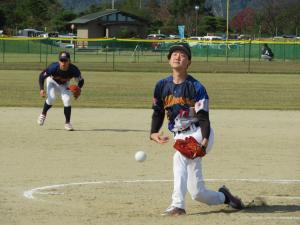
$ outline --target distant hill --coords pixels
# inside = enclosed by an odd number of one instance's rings
[[[91,6],[91,5],[96,4],[94,5],[101,4],[103,0],[58,0],[62,5],[64,8],[72,11],[77,13],[80,12],[81,12],[87,9]]]
[[[58,0],[62,5],[65,9],[67,9],[71,10],[76,13],[81,12],[89,8],[92,4],[99,5],[97,4],[108,3],[112,1],[110,0]],[[238,13],[240,11],[249,6],[255,8],[255,9],[259,8],[259,2],[262,0],[231,0],[230,3],[230,17],[232,17]],[[226,17],[226,4],[227,0],[206,0],[206,4],[205,2],[206,7],[211,7],[212,11],[215,16]],[[114,0],[116,4],[118,2],[127,1],[125,0]],[[144,4],[149,0],[141,0],[143,5]],[[135,0],[138,1],[140,0]],[[173,0],[168,0],[171,1]]]
[[[108,3],[112,1],[110,0],[58,0],[62,5],[64,8],[72,11],[78,13],[83,11],[87,9],[92,5],[94,4],[95,5],[103,3]],[[259,8],[260,2],[262,0],[236,0],[232,1],[232,0],[230,2],[230,16],[231,18],[243,9],[250,6],[256,9]],[[214,15],[217,16],[225,18],[226,16],[226,4],[227,0],[206,0],[206,4],[205,2],[206,7],[210,7],[211,8]],[[142,5],[143,5],[149,0],[140,0],[142,1]],[[124,1],[122,0],[114,0],[115,3]],[[139,0],[136,0],[138,5]],[[168,0],[171,1],[173,0]]]

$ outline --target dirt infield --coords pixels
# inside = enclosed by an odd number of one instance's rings
[[[0,171],[0,225],[73,225],[126,224],[130,225],[157,224],[165,225],[170,224],[245,224],[300,224],[300,153],[299,149],[300,127],[300,111],[212,110],[210,115],[215,132],[215,144],[212,152],[203,159],[204,175],[208,187],[216,190],[224,183],[245,201],[248,207],[242,211],[236,212],[224,206],[207,206],[194,201],[187,195],[187,216],[176,218],[166,218],[159,215],[169,205],[172,189],[172,143],[162,146],[149,141],[149,134],[151,111],[139,109],[84,109],[74,108],[72,122],[77,131],[69,132],[63,130],[64,117],[62,108],[52,108],[44,126],[40,128],[36,122],[40,109],[36,108],[0,108],[1,125],[0,130]],[[144,150],[148,155],[148,159],[143,163],[134,162],[134,153],[139,150]],[[164,133],[168,132],[164,125]]]

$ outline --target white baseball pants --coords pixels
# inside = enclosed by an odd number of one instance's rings
[[[48,77],[46,81],[47,83],[47,96],[46,103],[49,105],[53,105],[56,98],[56,94],[60,94],[63,102],[64,107],[69,107],[71,104],[71,92],[66,88],[68,87],[68,83],[61,85],[60,85],[50,77]]]
[[[180,208],[185,209],[185,196],[188,190],[192,198],[192,199],[210,205],[224,204],[225,198],[224,194],[212,190],[206,189],[205,184],[203,180],[202,169],[202,159],[198,157],[198,158],[192,160],[185,157],[180,152],[176,151],[173,158],[173,164],[174,186],[172,197],[172,206]],[[189,131],[179,133],[175,135],[174,139],[185,139],[185,137],[192,136],[200,143],[202,141],[202,137],[201,128],[193,126]],[[209,152],[212,148],[214,140],[214,132],[212,128],[211,130],[208,145],[206,151]]]

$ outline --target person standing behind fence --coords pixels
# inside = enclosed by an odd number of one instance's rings
[[[274,55],[271,49],[267,44],[263,44],[262,50],[261,53],[261,57],[262,59],[266,59],[270,61],[273,59]]]
[[[64,105],[65,124],[64,128],[68,131],[74,130],[72,124],[70,123],[71,115],[71,97],[72,93],[69,88],[69,82],[73,77],[77,83],[77,94],[73,94],[76,100],[79,97],[81,89],[84,84],[84,79],[82,78],[80,70],[70,61],[70,55],[67,51],[63,51],[59,53],[59,61],[51,64],[39,75],[40,96],[45,98],[47,92],[47,98],[44,104],[42,112],[39,116],[37,122],[41,127],[44,123],[48,111],[52,106],[56,98],[56,94],[60,94]],[[45,91],[44,86],[44,81],[46,80],[47,91]]]

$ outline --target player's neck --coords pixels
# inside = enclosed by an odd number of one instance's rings
[[[173,82],[176,84],[179,84],[185,81],[188,75],[187,71],[185,70],[174,70],[173,68],[173,72],[172,74],[173,78]]]

